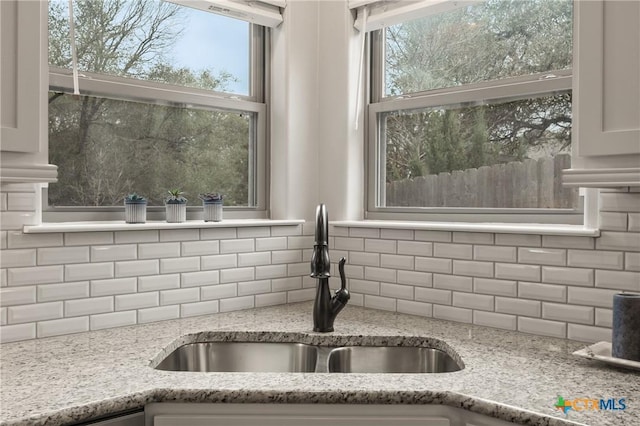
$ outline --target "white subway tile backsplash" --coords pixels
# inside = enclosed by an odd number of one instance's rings
[[[474,293],[486,294],[504,296],[517,297],[517,286],[515,281],[500,280],[481,278],[473,278],[473,289]]]
[[[0,325],[6,325],[7,323],[7,309],[6,307],[2,307],[1,309],[0,307]]]
[[[541,235],[511,234],[495,234],[495,245],[520,246],[541,247]]]
[[[8,309],[8,323],[13,324],[40,321],[51,319],[63,318],[63,302],[59,301],[60,302],[53,302],[16,306],[10,306]]]
[[[401,255],[412,255],[421,256],[425,257],[432,256],[433,252],[433,243],[428,242],[412,241],[398,241],[397,248],[397,253]]]
[[[348,236],[353,237],[376,238],[380,238],[380,234],[381,230],[378,228],[362,228],[356,227],[358,228],[348,228]]]
[[[220,241],[220,253],[238,253],[255,252],[255,239],[237,239],[235,240],[224,240]]]
[[[292,236],[288,237],[288,243],[287,247],[290,249],[300,249],[313,248],[314,243],[315,241],[314,236],[306,235],[304,236]]]
[[[409,229],[386,229],[384,228],[380,230],[380,238],[383,239],[406,240],[414,240],[414,231]]]
[[[551,283],[573,285],[592,287],[594,282],[594,271],[591,269],[571,268],[553,267],[543,266],[542,269],[542,281],[546,283]]]
[[[640,212],[640,193],[608,193],[600,192],[600,210],[604,212]]]
[[[160,230],[160,242],[174,242],[178,241],[199,240],[200,238],[200,233],[198,229],[172,229],[168,230]]]
[[[595,308],[595,325],[601,327],[605,327],[612,328],[612,309]]]
[[[495,277],[499,279],[536,281],[540,281],[541,277],[541,270],[540,266],[532,265],[511,264],[497,263],[495,265]]]
[[[423,287],[432,287],[432,283],[433,275],[430,273],[410,271],[399,270],[397,273],[397,284],[406,284],[418,286]]]
[[[185,303],[196,302],[200,300],[200,288],[185,288],[187,289],[164,290],[160,292],[160,305],[171,305]]]
[[[395,254],[397,249],[397,240],[370,239],[366,239],[364,243],[364,251],[369,252]],[[357,250],[355,247],[349,250]]]
[[[470,277],[464,277],[460,276],[448,275],[434,274],[433,279],[433,287],[435,288],[451,290],[467,292],[473,292],[473,279]]]
[[[636,292],[640,292],[640,272],[597,270],[595,278],[595,285],[596,287],[613,289]]]
[[[490,311],[494,311],[494,297],[492,296],[468,293],[453,292],[453,306],[475,309]]]
[[[568,337],[569,339],[581,341],[591,343],[601,341],[610,341],[612,337],[611,334],[611,329],[607,328],[594,327],[582,325],[574,324],[568,324]]]
[[[490,246],[482,245],[473,246],[473,257],[475,260],[488,261],[511,262],[517,262],[517,253],[515,247]]]
[[[380,266],[384,268],[394,268],[401,269],[410,270],[414,269],[414,257],[412,256],[395,255],[385,254],[380,254]]]
[[[259,266],[255,267],[255,279],[260,279],[279,278],[287,276],[287,265],[281,264],[282,265],[277,265]]]
[[[271,231],[269,227],[265,227],[259,226],[261,227],[242,227],[237,229],[237,238],[250,238],[267,237],[271,237]]]
[[[345,275],[349,278],[364,279],[364,266],[352,265],[347,264],[345,267]],[[332,265],[332,271],[338,271],[338,265]],[[339,274],[335,273],[335,277]],[[304,274],[305,276],[308,274]]]
[[[415,288],[415,301],[429,302],[435,304],[446,305],[450,305],[452,302],[452,292],[447,290],[443,290],[428,288]]]
[[[218,284],[220,282],[218,270],[212,270],[210,271],[202,271],[185,273],[181,274],[181,287],[186,288],[186,287],[205,286]]]
[[[338,236],[349,236],[349,234],[350,228],[337,226],[330,224],[329,227],[329,235]]]
[[[416,241],[420,241],[443,242],[452,242],[452,233],[447,231],[431,231],[417,230],[414,237]]]
[[[159,230],[138,230],[136,231],[119,231],[115,232],[115,244],[120,244],[139,243],[158,242],[159,240]]]
[[[365,246],[364,240],[365,239],[361,238],[334,237],[334,248],[338,250],[363,251]],[[308,245],[303,247],[297,247],[300,248],[308,248]]]
[[[396,311],[396,300],[392,298],[383,297],[372,295],[364,295],[364,306],[367,308],[383,310],[390,311]]]
[[[7,247],[10,249],[29,248],[58,247],[63,245],[63,237],[61,233],[28,234],[25,234],[20,231],[10,231],[7,233],[8,241]]]
[[[86,316],[82,317],[60,319],[51,321],[37,322],[37,337],[40,338],[84,332],[89,331],[89,317]]]
[[[227,299],[220,300],[220,312],[226,312],[238,310],[249,309],[254,307],[254,296],[245,296],[241,297],[238,297]]]
[[[630,232],[640,232],[640,213],[628,213],[628,229],[626,229]]]
[[[137,313],[134,309],[130,311],[116,312],[112,313],[93,315],[90,316],[90,330],[97,330],[117,327],[133,325],[137,323]]]
[[[625,253],[625,259],[624,261],[625,265],[625,269],[631,271],[640,271],[640,253]]]
[[[415,269],[418,271],[432,272],[443,273],[452,273],[452,260],[450,259],[431,258],[425,257],[415,257]]]
[[[0,287],[3,287],[8,286],[7,270],[5,269],[0,269]]]
[[[518,282],[518,295],[520,298],[560,302],[567,302],[567,287],[561,285],[545,284],[525,282]]]
[[[287,303],[287,292],[281,292],[279,293],[271,293],[259,294],[255,295],[255,307],[261,307],[285,304]]]
[[[302,226],[300,225],[290,226],[292,225],[287,225],[283,226],[271,226],[271,236],[291,236],[302,235]]]
[[[114,232],[81,232],[79,233],[68,233],[64,234],[64,242],[65,246],[83,246],[100,245],[113,244],[114,240]]]
[[[593,325],[595,315],[594,308],[590,307],[552,303],[542,302],[542,318],[547,319]]]
[[[255,281],[244,282],[238,283],[237,287],[239,296],[264,293],[269,293],[271,290],[271,280],[259,280]]]
[[[632,232],[615,232],[603,231],[600,236],[596,241],[596,249],[601,250],[617,250],[636,251],[640,251],[640,234]]]
[[[264,251],[287,250],[287,237],[272,237],[270,238],[257,238],[255,241],[256,251]]]
[[[494,264],[489,262],[470,261],[462,260],[453,260],[453,274],[458,275],[480,277],[485,277],[489,278],[493,277],[494,273]]]
[[[36,323],[30,323],[28,324],[8,325],[2,326],[0,334],[0,343],[6,343],[31,339],[36,339]]]
[[[145,323],[179,318],[180,312],[180,305],[169,305],[159,307],[149,308],[138,310],[138,323]]]
[[[137,280],[134,276],[129,278],[123,278],[104,280],[95,280],[90,282],[91,296],[94,297],[121,294],[135,293],[137,286],[136,287]]]
[[[566,323],[541,319],[524,317],[518,317],[518,331],[527,333],[562,338],[566,338]]]
[[[0,257],[0,267],[4,268],[21,267],[36,266],[36,249],[20,249],[16,250],[2,250]]]
[[[301,263],[296,263],[287,265],[287,275],[291,277],[292,276],[297,276],[308,275],[310,272],[310,264],[307,262],[303,262]],[[339,265],[335,264],[333,266],[333,270],[337,271]]]
[[[376,253],[358,252],[349,252],[349,256],[347,258],[348,262],[352,264],[368,266],[380,266],[380,254]]]
[[[364,307],[364,296],[363,294],[351,293],[351,297],[349,303],[350,305]]]
[[[98,298],[93,298],[70,300],[64,302],[64,316],[69,317],[82,316],[92,314],[96,314],[110,312],[114,311],[114,302],[113,297],[100,297]]]
[[[543,248],[518,248],[518,262],[526,264],[555,265],[562,266],[566,265],[566,250]]]
[[[490,233],[483,233],[461,232],[453,232],[453,243],[476,244],[487,244],[489,245],[494,243],[494,234]]]
[[[77,281],[110,278],[114,277],[114,264],[109,262],[107,263],[75,264],[67,265],[66,264],[64,272],[66,281]]]
[[[597,251],[593,250],[589,251],[581,250],[568,250],[568,265],[573,266],[589,268],[608,269],[622,269],[623,265],[623,253],[618,251]]]
[[[399,299],[403,299],[414,300],[414,287],[412,286],[401,285],[386,283],[380,283],[380,296],[395,298]]]
[[[181,256],[181,246],[179,242],[164,242],[162,243],[154,243],[138,244],[138,255],[140,259],[173,258]],[[113,259],[116,260],[126,260],[124,259]]]
[[[6,203],[6,210],[15,211],[32,211],[36,210],[36,201],[33,193],[2,193],[7,196]]]
[[[398,312],[407,314],[414,315],[429,317],[433,316],[433,304],[406,300],[397,300],[396,307]]]
[[[228,268],[233,268],[237,267],[237,254],[227,254],[225,255],[221,255],[203,256],[201,259],[201,266],[203,270],[210,270]]]
[[[137,259],[137,248],[135,244],[130,244],[126,245],[92,246],[91,248],[91,262],[97,262],[116,261],[123,260],[133,260]]]
[[[392,283],[396,283],[396,275],[397,271],[394,269],[387,269],[367,266],[365,269],[365,279],[372,281],[384,281]]]
[[[517,315],[522,315],[534,317],[539,317],[541,314],[541,302],[539,301],[516,299],[518,298],[509,298],[495,297],[495,311],[498,312]]]
[[[349,279],[347,288],[352,292],[365,294],[380,295],[380,283],[376,282],[356,279]]]
[[[181,277],[180,274],[173,274],[171,275],[167,275],[145,276],[138,278],[138,292],[144,292],[178,288],[180,287],[180,281]]]
[[[566,236],[544,235],[542,238],[542,247],[560,248],[591,249],[595,248],[595,239],[591,237],[570,236]]]
[[[277,292],[289,290],[293,290],[302,288],[302,277],[292,277],[288,278],[272,279],[271,284],[272,291]]]
[[[34,211],[30,212],[16,211],[18,212],[10,211],[4,211],[0,213],[0,229],[5,230],[10,230],[18,232],[22,229],[24,225],[37,225],[39,221],[39,215]],[[13,247],[10,246],[10,248],[16,248],[15,246]]]
[[[627,213],[609,212],[600,212],[599,216],[600,218],[600,229],[610,231],[627,231]]]
[[[200,257],[182,257],[180,258],[160,259],[160,273],[164,274],[167,273],[190,272],[199,271],[200,267]]]
[[[37,249],[38,257],[38,265],[49,265],[75,263],[84,263],[89,262],[90,258],[89,251],[89,247],[58,247],[54,248],[43,248]]]
[[[15,287],[17,288],[6,287],[0,288],[0,306],[6,306],[21,305],[33,303],[36,303],[36,286],[31,286],[29,287]]]
[[[516,331],[517,327],[517,316],[513,315],[502,314],[493,312],[477,311],[473,311],[473,323],[477,325],[485,326],[504,329]]]
[[[184,304],[181,305],[181,317],[191,317],[196,316],[213,314],[219,312],[219,300],[211,300],[209,301],[199,302]]]
[[[222,284],[213,286],[203,287],[200,288],[201,292],[201,300],[207,300],[228,298],[237,296],[237,286],[236,282],[231,284]]]
[[[437,305],[433,305],[433,315],[435,318],[459,322],[469,323],[473,323],[473,311],[469,309],[462,308],[449,306]]]
[[[305,301],[310,301],[314,299],[315,295],[315,289],[309,288],[307,289],[303,289],[288,291],[287,294],[287,303],[293,303]]]
[[[115,277],[131,277],[149,275],[157,275],[160,271],[158,258],[151,260],[128,261],[118,262],[115,265]]]
[[[238,266],[242,267],[244,266],[271,265],[271,252],[255,252],[253,253],[242,253],[238,254]]]
[[[612,308],[614,294],[618,293],[618,291],[612,290],[590,288],[574,287],[568,287],[568,303],[580,305],[608,308]]]
[[[434,256],[436,257],[458,259],[472,259],[472,245],[457,244],[439,243],[434,243]]]
[[[230,239],[237,238],[237,228],[205,228],[200,230],[200,240],[213,240]]]
[[[251,281],[257,278],[255,276],[255,270],[251,267],[246,268],[226,269],[220,271],[220,282],[223,283],[235,282],[244,281]]]
[[[284,250],[282,251],[275,251],[271,252],[271,263],[274,264],[293,263],[297,263],[302,261],[302,250]]]
[[[7,249],[7,231],[0,231],[0,249],[5,250],[3,249]]]
[[[159,292],[150,292],[120,295],[115,296],[115,311],[127,311],[137,309],[153,307],[159,306]]]
[[[44,266],[20,268],[14,268],[8,269],[7,276],[7,282],[9,286],[17,286],[52,283],[58,283],[63,281],[64,271],[62,264],[58,266]]]

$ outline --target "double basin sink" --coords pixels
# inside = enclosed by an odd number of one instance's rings
[[[204,372],[276,372],[323,373],[439,373],[459,371],[463,368],[453,357],[440,349],[420,347],[361,346],[327,347],[293,343],[240,342],[201,342],[187,344],[179,347],[162,360],[155,368],[160,370]]]

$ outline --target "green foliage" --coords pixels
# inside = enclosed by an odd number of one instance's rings
[[[199,194],[199,198],[204,202],[222,202],[224,197],[220,194],[215,192],[211,192],[209,193]]]
[[[172,190],[168,190],[169,196],[164,200],[168,204],[186,204],[188,200],[183,196],[184,192],[179,189],[170,189]]]
[[[141,196],[134,192],[125,196],[125,202],[128,203],[142,203],[146,202],[146,198],[142,196]]]

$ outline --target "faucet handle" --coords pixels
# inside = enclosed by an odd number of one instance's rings
[[[341,307],[340,309],[346,305],[350,298],[350,294],[346,287],[346,279],[344,270],[344,266],[346,262],[346,258],[342,257],[339,262],[339,270],[341,282],[341,288],[336,291],[334,297],[335,303],[340,305]]]
[[[346,290],[346,280],[345,276],[344,267],[346,262],[346,258],[342,257],[340,260],[338,265],[341,282],[341,290]]]

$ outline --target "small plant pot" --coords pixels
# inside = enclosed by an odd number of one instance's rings
[[[130,224],[139,223],[146,223],[146,215],[147,201],[145,200],[143,201],[125,201],[125,222]]]
[[[165,203],[166,211],[166,222],[171,223],[180,223],[186,221],[186,203]]]
[[[203,201],[203,216],[205,222],[218,222],[222,221],[223,217],[223,205],[222,201],[216,202],[207,202]]]

